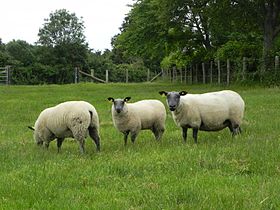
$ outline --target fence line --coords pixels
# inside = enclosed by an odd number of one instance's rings
[[[229,85],[231,83],[238,80],[240,81],[244,81],[250,77],[256,76],[256,68],[260,66],[262,61],[257,59],[247,58],[245,57],[238,62],[233,60],[227,59],[225,61],[215,60],[190,65],[179,69],[174,66],[169,69],[162,69],[157,72],[152,72],[148,69],[146,72],[146,78],[144,71],[142,81],[152,82],[159,78],[172,83],[178,82],[181,83],[195,84],[200,83],[204,84],[208,83],[212,84],[212,83]],[[89,74],[76,68],[74,70],[74,81],[78,83],[79,77],[79,73],[84,76],[88,77],[92,80],[104,83],[108,83],[109,81],[115,81],[114,79],[110,79],[110,75],[113,75],[107,69],[104,74],[105,79],[101,79],[95,76],[94,75],[94,70]],[[117,82],[123,82],[128,83],[133,81],[131,78],[131,72],[126,68],[122,73],[118,73],[120,78]],[[280,72],[279,56],[275,56],[273,60],[274,60],[274,69],[275,73]]]
[[[165,69],[163,73],[165,81],[169,81],[174,83],[176,82],[192,84],[200,83],[204,84],[208,83],[213,84],[211,83],[224,84],[229,85],[230,83],[238,80],[240,81],[244,81],[250,77],[256,76],[257,70],[261,65],[262,60],[246,58],[245,57],[239,61],[241,62],[233,61],[235,60],[226,59],[226,61],[220,61],[220,60],[204,62],[190,65],[186,67],[180,68],[179,69],[173,66],[171,69]],[[276,73],[274,74],[280,73],[279,56],[274,56],[274,66],[272,70]]]
[[[9,66],[5,66],[7,67],[0,67],[0,84],[4,84],[9,85],[11,84],[11,67]]]

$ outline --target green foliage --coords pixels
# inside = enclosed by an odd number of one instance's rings
[[[143,59],[146,66],[153,69],[154,64],[160,63],[162,67],[167,68],[175,65],[180,68],[182,66],[191,63],[199,63],[217,58],[224,59],[239,59],[244,56],[249,58],[262,59],[262,52],[267,52],[266,48],[270,48],[269,43],[265,44],[266,36],[268,40],[275,40],[279,33],[278,26],[280,22],[279,9],[279,2],[274,0],[267,2],[262,0],[258,1],[231,1],[225,0],[217,1],[199,0],[195,1],[191,0],[176,0],[172,1],[166,0],[142,0],[136,2],[132,7],[131,11],[126,17],[121,29],[121,33],[113,38],[113,51],[118,59],[129,64],[134,57]]]
[[[261,41],[259,36],[255,34],[250,34],[245,36],[241,34],[235,33],[234,33],[230,35],[231,39],[232,40],[230,40],[219,48],[216,53],[216,58],[223,60],[229,59],[236,60],[234,59],[239,59],[244,57],[251,58],[260,58],[261,56]]]
[[[54,13],[50,13],[50,15],[49,19],[45,19],[45,22],[42,28],[39,29],[39,33],[38,34],[39,38],[38,43],[45,46],[56,47],[54,46],[64,45],[65,43],[70,44],[78,44],[85,45],[85,37],[83,33],[84,33],[84,23],[80,17],[80,19],[73,13],[70,14],[67,10],[63,9],[59,9],[61,10],[56,10]]]
[[[131,82],[142,82],[147,80],[147,74],[148,68],[144,66],[143,62],[139,61],[131,64],[121,64],[117,65],[115,69],[113,69],[110,73],[110,81],[115,82],[125,82],[126,80],[126,72],[128,72],[128,81]]]
[[[166,33],[168,33],[164,27],[158,20],[157,14],[160,12],[159,7],[159,2],[155,0],[142,0],[144,1],[139,1],[134,4],[133,7],[125,19],[121,29],[122,33],[116,36],[113,40],[113,46],[118,53],[118,55],[122,54],[123,58],[128,63],[137,60],[139,57],[143,60],[146,66],[153,69],[158,68],[160,61],[163,57],[165,50]]]
[[[73,79],[73,68],[78,67],[89,74],[90,69],[94,69],[97,77],[104,78],[106,69],[110,72],[113,81],[123,81],[124,72],[128,69],[134,74],[132,81],[143,81],[148,67],[153,72],[159,71],[160,66],[166,69],[174,66],[182,68],[188,65],[195,65],[215,59],[219,59],[223,61],[227,59],[240,64],[241,57],[247,57],[249,62],[249,71],[257,81],[265,81],[265,76],[274,77],[270,70],[274,65],[271,59],[275,54],[279,54],[280,1],[273,0],[269,1],[261,0],[254,1],[250,0],[239,1],[227,0],[214,1],[204,0],[139,0],[134,2],[120,29],[120,33],[112,37],[111,43],[113,47],[112,51],[99,52],[89,51],[84,34],[84,23],[82,19],[64,9],[57,10],[49,15],[38,32],[39,39],[35,47],[21,40],[13,41],[4,45],[0,38],[0,66],[11,65],[16,69],[14,81],[20,84],[27,83],[31,84],[52,83],[71,83]],[[27,76],[33,72],[39,75]],[[139,61],[141,61],[141,68],[138,67]],[[118,75],[122,78],[118,80]]]
[[[179,68],[182,68],[190,64],[191,60],[189,56],[185,55],[183,52],[177,51],[176,52],[172,52],[166,57],[162,60],[161,65],[162,68],[167,69],[173,66],[175,66]]]
[[[9,55],[14,61],[13,63],[19,66],[26,66],[30,65],[34,62],[35,58],[34,51],[34,47],[26,42],[22,40],[18,40],[16,41],[14,40],[6,44],[6,50]]]
[[[2,67],[7,65],[10,64],[10,58],[6,50],[5,49],[5,45],[6,44],[2,43],[1,37],[0,39],[0,66]]]
[[[198,145],[194,145],[190,130],[187,144],[182,143],[181,130],[175,124],[169,110],[167,112],[166,129],[161,142],[156,142],[150,131],[142,131],[134,144],[130,142],[125,148],[123,144],[123,135],[114,128],[110,112],[111,106],[105,98],[110,97],[121,97],[132,96],[132,102],[148,98],[154,98],[166,103],[164,99],[158,94],[158,90],[186,90],[192,93],[200,93],[224,89],[220,86],[190,86],[174,84],[153,84],[86,84],[70,85],[12,86],[8,87],[0,86],[1,99],[0,104],[0,146],[1,150],[0,157],[1,165],[0,178],[0,200],[2,209],[163,209],[279,209],[280,205],[279,194],[280,183],[279,176],[279,161],[280,157],[279,132],[280,126],[278,117],[270,117],[279,115],[279,88],[263,88],[256,86],[230,86],[229,88],[239,92],[246,102],[246,109],[242,135],[232,138],[228,129],[217,132],[199,132]],[[62,146],[61,153],[57,153],[56,142],[51,142],[49,150],[38,147],[34,142],[32,132],[26,127],[33,124],[41,111],[46,108],[68,100],[86,100],[93,104],[96,108],[100,117],[101,127],[101,152],[97,153],[90,137],[86,141],[86,155],[80,155],[77,142],[67,138]]]
[[[87,44],[85,40],[84,31],[84,27],[82,19],[76,17],[75,13],[70,13],[64,9],[60,9],[62,10],[57,10],[53,13],[50,14],[50,18],[45,20],[43,27],[44,28],[40,28],[38,35],[39,37],[38,44],[43,46],[38,50],[43,54],[39,57],[41,62],[48,66],[51,64],[56,71],[55,75],[55,79],[50,81],[55,81],[59,83],[69,83],[73,82],[73,70],[75,67],[79,67],[83,69],[88,69],[86,57],[87,59],[88,48]]]

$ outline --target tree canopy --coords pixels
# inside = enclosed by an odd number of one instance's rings
[[[120,33],[113,36],[111,41],[112,49],[102,52],[89,49],[84,33],[85,27],[82,17],[78,18],[75,14],[63,9],[52,12],[43,24],[38,33],[39,39],[36,45],[31,45],[22,40],[14,40],[6,44],[0,40],[0,65],[14,65],[16,72],[17,82],[26,84],[45,83],[68,83],[73,81],[73,67],[79,67],[86,71],[93,68],[96,74],[103,75],[105,70],[110,70],[114,81],[119,81],[126,69],[133,71],[135,75],[141,75],[142,79],[145,70],[157,71],[161,68],[170,68],[175,66],[180,68],[207,61],[221,59],[241,60],[243,57],[252,58],[253,62],[258,61],[251,70],[260,78],[269,75],[274,75],[269,71],[273,68],[272,56],[280,54],[280,1],[276,0],[182,0],[135,0],[130,11],[126,16],[120,28]],[[139,76],[135,81],[142,81]]]
[[[279,48],[275,42],[279,34],[280,27],[279,6],[280,2],[276,0],[259,0],[255,1],[247,0],[175,0],[171,1],[167,0],[137,0],[133,6],[130,12],[127,16],[121,28],[121,33],[114,38],[113,43],[114,49],[128,61],[132,57],[139,57],[144,59],[148,65],[151,63],[162,63],[164,66],[169,65],[184,65],[187,63],[213,59],[225,53],[229,53],[228,57],[237,56],[258,56],[264,60],[273,52],[277,51]],[[264,53],[257,54],[256,51],[262,48]],[[225,51],[230,48],[236,52]]]

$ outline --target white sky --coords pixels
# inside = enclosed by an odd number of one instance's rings
[[[4,43],[14,40],[24,40],[33,45],[38,39],[37,35],[44,22],[44,19],[49,18],[49,14],[58,9],[66,9],[71,13],[75,13],[78,18],[83,17],[85,29],[85,35],[90,48],[97,50],[111,49],[111,38],[120,32],[119,30],[126,14],[129,12],[130,8],[126,4],[133,4],[133,0],[3,0],[0,4],[0,37]]]

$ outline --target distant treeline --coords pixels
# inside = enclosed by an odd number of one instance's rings
[[[31,45],[22,40],[15,40],[5,44],[0,41],[0,66],[12,65],[13,69],[13,82],[17,84],[62,83],[73,83],[73,70],[76,66],[86,72],[90,72],[90,69],[94,69],[95,75],[104,75],[105,70],[109,70],[113,81],[118,81],[118,73],[128,69],[134,73],[134,81],[145,81],[147,69],[153,72],[158,72],[162,69],[171,69],[175,67],[181,69],[195,65],[199,63],[219,60],[224,61],[228,59],[240,61],[245,57],[251,60],[258,60],[257,65],[253,65],[249,72],[255,72],[256,77],[251,77],[255,80],[271,83],[279,81],[279,75],[274,73],[274,57],[280,54],[280,0],[259,0],[255,1],[247,0],[238,1],[234,0],[222,0],[218,1],[208,0],[137,0],[131,7],[131,11],[127,14],[121,27],[121,32],[112,38],[112,50],[106,50],[102,52],[91,50],[85,40],[83,20],[63,9],[50,14],[50,16],[39,30],[39,40],[35,45]]]

